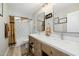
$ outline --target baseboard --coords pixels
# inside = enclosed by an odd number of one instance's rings
[[[9,52],[9,47],[8,47],[4,54],[4,56],[7,56],[8,50]]]

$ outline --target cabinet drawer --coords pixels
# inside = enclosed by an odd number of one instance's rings
[[[42,46],[42,48],[43,52],[44,52],[48,55],[50,56],[53,55],[51,48],[49,45],[43,43]]]

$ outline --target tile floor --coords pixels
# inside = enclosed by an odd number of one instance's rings
[[[21,50],[20,49],[22,48],[18,47],[16,47],[12,46],[14,47],[9,47],[9,48],[8,52],[6,56],[21,56]]]
[[[12,46],[11,48],[10,46],[8,52],[6,56],[27,56],[27,52],[28,50],[24,48],[26,47],[22,46],[19,46],[15,47],[17,46]]]

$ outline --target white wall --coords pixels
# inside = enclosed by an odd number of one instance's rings
[[[74,11],[76,12],[69,13],[67,16],[67,32],[79,32],[79,11]]]
[[[3,13],[4,13],[3,17],[0,16],[0,55],[4,55],[5,52],[8,47],[8,39],[5,39],[4,33],[5,31],[4,27],[4,23],[7,22],[8,18],[8,14],[9,12],[7,4],[4,4],[4,9]],[[0,8],[1,8],[1,7],[0,6]]]

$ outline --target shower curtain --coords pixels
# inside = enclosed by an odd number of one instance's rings
[[[28,20],[28,19],[23,20],[22,21],[20,17],[15,17],[15,29],[16,39],[17,45],[21,45],[24,41],[28,41],[28,35],[29,35],[31,31],[30,27],[32,26],[30,26],[31,22],[29,21]]]

